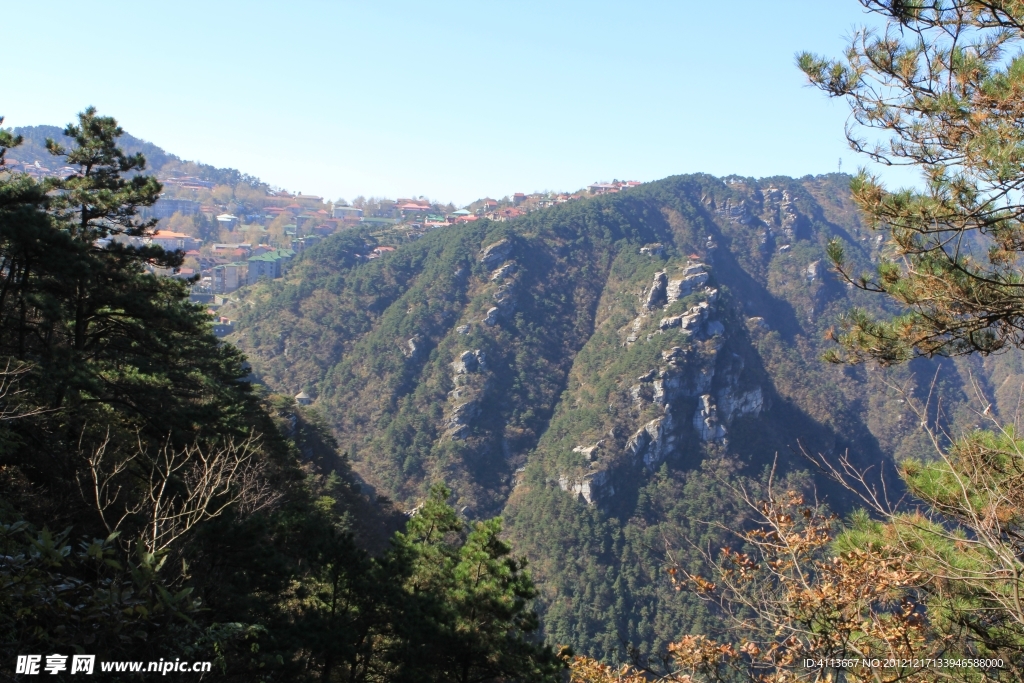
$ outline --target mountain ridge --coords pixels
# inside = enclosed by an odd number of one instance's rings
[[[378,244],[369,230],[339,234],[304,254],[287,277],[242,292],[237,341],[263,381],[283,392],[304,390],[313,395],[356,469],[373,488],[414,509],[432,481],[447,481],[459,509],[468,517],[505,516],[509,536],[534,565],[546,637],[608,660],[624,659],[627,645],[652,658],[680,633],[716,623],[706,609],[673,593],[659,567],[668,560],[650,533],[675,539],[677,560],[687,534],[722,541],[694,527],[694,519],[713,513],[732,520],[744,518],[727,480],[760,477],[773,468],[845,511],[852,501],[809,469],[800,452],[849,455],[859,466],[891,469],[894,460],[927,452],[923,437],[890,385],[899,384],[920,397],[936,371],[951,425],[964,423],[970,372],[1024,379],[1019,367],[997,360],[920,361],[890,371],[829,366],[819,360],[828,328],[853,304],[881,313],[882,301],[843,285],[827,270],[827,240],[840,238],[857,268],[869,269],[880,256],[880,245],[861,224],[848,190],[849,176],[831,176],[755,179],[676,176],[624,191],[540,210],[504,224],[481,221],[436,230],[368,264],[355,257]],[[690,276],[700,282],[688,290],[679,283]]]

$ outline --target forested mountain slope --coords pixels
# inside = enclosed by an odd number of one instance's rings
[[[438,230],[375,261],[361,256],[377,245],[368,233],[346,232],[305,253],[287,277],[243,292],[237,344],[247,353],[257,375],[277,392],[309,391],[365,481],[411,509],[433,481],[446,480],[468,517],[505,513],[516,549],[530,557],[540,590],[545,629],[550,640],[613,659],[635,644],[639,656],[655,656],[671,638],[698,627],[714,628],[702,606],[674,592],[660,571],[667,554],[685,562],[690,540],[719,543],[722,535],[700,522],[739,523],[743,516],[727,483],[740,476],[759,477],[778,455],[783,473],[807,467],[795,450],[840,454],[868,467],[925,450],[916,419],[886,383],[906,384],[921,396],[935,376],[949,422],[968,424],[969,369],[996,398],[996,410],[1013,411],[1023,372],[1009,360],[918,362],[894,372],[827,366],[819,360],[827,330],[850,305],[877,306],[880,302],[846,287],[829,273],[823,255],[828,239],[842,239],[852,261],[867,269],[879,256],[875,235],[860,225],[843,176],[724,180],[700,175],[673,177],[613,195],[555,206],[508,223],[480,221]],[[817,492],[842,510],[847,502],[820,480]]]

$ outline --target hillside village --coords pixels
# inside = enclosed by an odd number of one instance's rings
[[[241,192],[239,187],[224,187],[195,176],[160,177],[165,189],[159,201],[145,213],[159,222],[152,238],[117,238],[130,243],[149,243],[185,253],[185,266],[165,275],[193,280],[192,301],[209,305],[212,315],[234,290],[257,283],[261,278],[276,279],[285,275],[295,257],[337,231],[365,228],[376,242],[356,257],[371,261],[395,249],[398,244],[418,239],[429,231],[483,219],[505,222],[536,210],[597,195],[618,192],[641,184],[635,180],[595,183],[575,193],[515,193],[501,199],[483,198],[459,209],[420,198],[340,200],[332,202],[318,196],[270,189]],[[230,320],[218,316],[217,333],[224,336],[234,330]],[[36,167],[37,174],[47,170]]]
[[[419,197],[390,199],[357,197],[350,203],[344,200],[330,201],[318,196],[284,191],[229,169],[219,169],[182,160],[144,141],[126,135],[126,151],[143,151],[164,189],[156,205],[140,210],[143,218],[157,220],[155,234],[144,238],[118,236],[113,239],[136,246],[151,244],[185,253],[184,265],[176,270],[153,270],[167,276],[193,280],[192,300],[209,306],[213,316],[232,292],[263,279],[276,279],[286,275],[294,258],[330,235],[345,230],[364,229],[373,240],[357,258],[373,260],[435,229],[485,219],[501,222],[512,220],[529,212],[598,195],[611,194],[640,185],[639,181],[596,182],[575,192],[514,193],[499,199],[485,197],[460,208]],[[37,180],[69,176],[76,171],[45,151],[45,137],[58,137],[59,129],[46,126],[15,131],[26,135],[26,143],[6,158],[6,171],[26,174]],[[216,331],[223,336],[232,332],[232,322],[219,316]]]

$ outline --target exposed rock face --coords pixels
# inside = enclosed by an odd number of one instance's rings
[[[715,210],[716,213],[723,216],[732,223],[743,225],[749,225],[758,221],[751,213],[747,200],[743,199],[738,202],[734,202],[731,198],[726,198]]]
[[[807,280],[812,282],[819,277],[820,261],[815,261],[808,265],[806,270],[806,274]]]
[[[484,325],[491,326],[496,325],[498,321],[499,307],[491,307],[487,312],[484,319],[482,321]]]
[[[605,442],[603,439],[594,444],[589,446],[578,446],[573,448],[573,452],[582,454],[588,461],[592,461],[596,459],[595,452],[603,446]]]
[[[559,485],[563,490],[580,497],[589,504],[593,503],[600,497],[613,496],[615,491],[610,478],[608,471],[602,470],[585,474],[580,479],[572,479],[564,475],[559,478]]]
[[[640,252],[641,254],[658,255],[662,255],[664,252],[664,245],[660,243],[652,243],[641,247]]]
[[[464,351],[457,360],[451,364],[456,374],[461,374],[477,372],[485,367],[486,355],[479,349],[471,351]]]
[[[725,427],[719,424],[717,408],[710,394],[704,394],[700,398],[697,410],[694,415],[693,422],[694,427],[703,441],[719,441],[724,439],[726,435]]]
[[[756,387],[745,392],[735,394],[732,387],[728,386],[718,394],[718,401],[719,413],[726,422],[730,422],[739,417],[750,416],[758,416],[763,408],[764,402],[763,393],[761,387]]]
[[[705,328],[705,332],[708,337],[720,336],[724,335],[725,329],[723,324],[719,321],[715,320],[708,323],[707,327]]]
[[[627,442],[624,450],[626,454],[630,456],[633,463],[638,465],[641,460],[648,470],[653,471],[671,449],[676,437],[670,433],[673,427],[672,414],[670,409],[667,405],[665,414],[652,420],[635,432]]]
[[[418,356],[419,352],[421,351],[422,339],[419,335],[414,335],[412,338],[408,339],[406,346],[407,350],[405,355],[410,358],[414,358]]]
[[[514,282],[509,282],[499,287],[492,297],[501,313],[506,316],[511,314],[515,309],[516,302],[515,297]]]
[[[709,276],[705,269],[705,265],[701,263],[692,263],[685,268],[681,279],[668,281],[666,290],[667,302],[672,303],[703,287],[708,280]]]
[[[513,261],[504,264],[493,272],[491,276],[491,281],[497,281],[502,280],[516,273],[518,269],[518,265]]]
[[[443,426],[445,430],[445,436],[453,440],[461,440],[468,434],[470,422],[479,414],[480,408],[478,402],[474,400],[470,400],[456,405],[446,417]]]
[[[642,301],[642,307],[647,310],[653,310],[666,302],[666,293],[667,279],[666,275],[662,270],[655,274],[653,283],[646,295]]]
[[[759,415],[765,406],[761,387],[739,390],[744,363],[740,356],[719,357],[725,341],[726,327],[720,320],[713,319],[720,291],[707,285],[710,275],[704,263],[690,261],[682,270],[680,278],[669,280],[665,272],[656,273],[653,281],[640,298],[640,310],[629,329],[624,345],[636,343],[655,312],[691,294],[702,293],[704,298],[684,312],[661,317],[655,330],[646,334],[648,344],[664,334],[680,343],[661,352],[662,365],[639,376],[626,390],[634,410],[645,417],[646,422],[638,427],[615,449],[603,453],[599,461],[593,455],[598,449],[594,446],[578,446],[573,451],[585,455],[590,472],[563,475],[559,482],[563,489],[594,503],[614,494],[613,481],[620,477],[636,478],[638,468],[653,471],[674,452],[680,439],[723,443],[727,436],[727,425],[736,418]],[[759,221],[744,207],[737,218]],[[660,415],[650,420],[651,407],[660,408]],[[691,415],[692,419],[677,419],[682,414]]]
[[[678,327],[680,327],[683,316],[673,316],[671,317],[667,317],[662,319],[659,324],[659,329],[663,330]]]
[[[486,267],[493,268],[504,262],[512,252],[513,246],[512,242],[507,239],[503,239],[482,249],[480,253],[479,259]]]
[[[470,330],[470,325],[461,325],[456,328],[456,332],[461,335],[467,335]]]

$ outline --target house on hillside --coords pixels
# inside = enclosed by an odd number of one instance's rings
[[[248,268],[247,262],[241,261],[215,266],[212,270],[212,288],[214,293],[219,294],[223,294],[232,292],[236,290],[246,283],[246,279]]]
[[[614,183],[608,183],[603,182],[599,183],[595,183],[588,186],[589,193],[596,195],[600,195],[610,193],[618,189]]]
[[[188,251],[198,249],[202,246],[203,240],[195,238],[187,234],[164,230],[157,230],[150,239],[150,243],[155,246],[160,246],[166,251]]]
[[[248,269],[246,279],[246,284],[251,285],[257,283],[260,278],[275,279],[282,277],[287,271],[288,266],[296,253],[290,249],[280,249],[253,256],[248,259]]]
[[[345,222],[359,222],[363,215],[363,210],[352,206],[336,206],[333,207],[333,218],[341,220]]]
[[[415,203],[406,203],[398,206],[399,211],[401,212],[403,216],[408,216],[429,212],[430,207]]]

